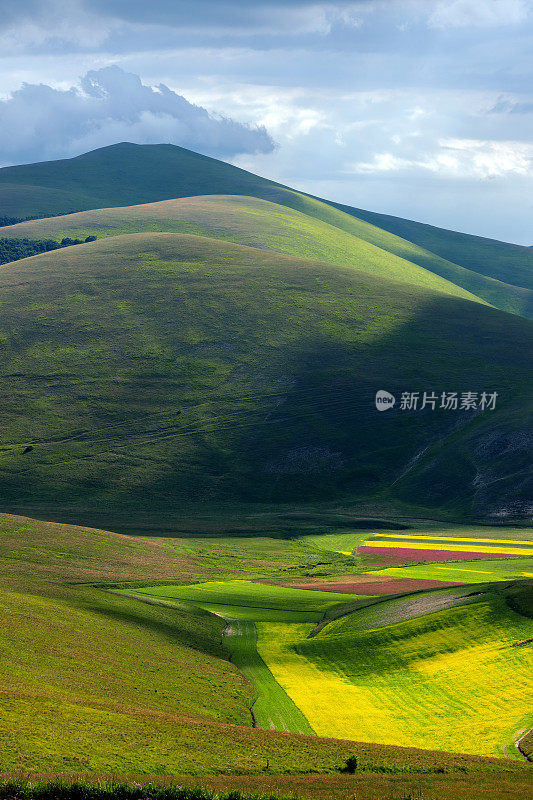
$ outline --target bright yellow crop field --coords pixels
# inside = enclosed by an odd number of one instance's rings
[[[518,540],[456,537],[449,537],[434,535],[403,534],[394,532],[394,534],[386,533],[374,533],[363,542],[363,546],[369,546],[373,548],[394,549],[408,549],[473,553],[482,553],[515,556],[524,556],[533,555],[533,540]]]
[[[515,613],[499,598],[428,615],[370,631],[358,630],[349,623],[356,613],[330,624],[313,638],[307,639],[311,626],[263,622],[258,624],[258,650],[277,680],[302,711],[318,735],[486,755],[502,755],[502,747],[510,742],[516,729],[530,727],[533,720],[525,716],[525,697],[533,669],[533,648],[511,646],[533,636],[533,622]]]

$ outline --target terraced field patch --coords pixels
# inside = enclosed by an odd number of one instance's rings
[[[349,593],[367,596],[375,596],[396,594],[454,587],[468,581],[445,581],[387,577],[380,579],[377,575],[367,574],[339,576],[334,583],[327,580],[318,578],[311,582],[296,581],[289,585],[296,588],[318,591],[325,591],[343,593]]]
[[[202,607],[206,604],[213,606],[277,610],[281,612],[304,612],[311,613],[317,622],[327,609],[341,602],[359,599],[359,595],[338,595],[332,592],[310,592],[306,590],[253,582],[245,580],[232,580],[230,581],[213,581],[189,585],[153,586],[135,590],[140,594],[170,599],[176,598],[189,601]]]

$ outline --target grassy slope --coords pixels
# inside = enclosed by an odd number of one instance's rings
[[[0,769],[116,770],[118,766],[135,771],[149,765],[156,771],[168,772],[168,764],[179,763],[181,756],[168,756],[175,746],[179,717],[198,717],[209,726],[223,721],[247,725],[252,692],[237,670],[225,660],[226,653],[220,642],[222,622],[197,608],[152,606],[92,588],[89,582],[131,579],[152,574],[155,580],[182,573],[195,575],[194,560],[179,555],[164,542],[145,541],[96,530],[46,523],[3,515],[0,530],[2,585],[0,600],[2,618],[10,621],[1,631],[2,664],[0,678],[3,725]],[[182,750],[194,734],[182,720]]]
[[[343,209],[333,204],[286,189],[282,189],[272,195],[278,203],[285,204],[310,216],[319,219],[393,254],[418,265],[448,280],[501,309],[513,313],[529,316],[533,315],[533,295],[531,281],[525,281],[522,271],[515,275],[512,269],[507,270],[505,279],[497,279],[484,273],[484,265],[487,259],[490,263],[490,240],[486,240],[487,244],[483,259],[467,262],[475,265],[465,269],[462,259],[462,251],[460,247],[453,251],[457,263],[435,252],[407,236],[398,235],[384,227],[353,215],[350,208]],[[528,266],[524,272],[530,272],[533,265],[531,254],[526,254],[525,262]],[[529,248],[518,248],[525,251]],[[446,232],[452,236],[454,232]]]
[[[309,627],[266,622],[259,625],[259,652],[279,682],[307,716],[318,734],[344,736],[401,744],[416,742],[420,747],[456,747],[466,752],[485,754],[501,753],[503,745],[510,744],[514,731],[532,724],[523,704],[523,689],[532,666],[530,650],[510,646],[531,637],[533,626],[532,620],[513,611],[499,593],[490,590],[477,602],[465,605],[461,598],[453,608],[431,612],[431,601],[420,617],[423,595],[408,608],[405,601],[394,600],[362,609],[331,623],[309,640]],[[433,606],[442,608],[443,592],[438,592],[439,602],[433,601]],[[404,621],[396,622],[402,602]]]
[[[367,241],[348,229],[356,226],[354,219],[331,208],[332,213],[345,217],[347,231],[338,226],[285,206],[250,197],[208,196],[165,201],[139,206],[95,210],[42,220],[31,221],[3,228],[1,232],[4,237],[53,238],[59,241],[64,237],[85,238],[90,235],[109,236],[139,232],[175,232],[202,235],[260,248],[318,260],[342,266],[351,266],[374,275],[388,277],[470,299],[479,299],[454,283],[454,273],[449,281],[404,257],[392,254],[375,243]],[[522,309],[526,300],[517,296],[518,306]],[[522,291],[508,287],[510,293]]]
[[[460,263],[466,268],[502,281],[533,289],[532,258],[531,248],[449,230],[392,216],[357,209],[336,204],[339,209],[408,240],[452,262]]]
[[[134,145],[126,143],[100,149],[73,159],[0,169],[0,194],[2,211],[6,216],[22,217],[30,215],[46,216],[91,208],[137,204],[199,194],[238,194],[271,199],[327,221],[345,230],[348,223],[334,210],[335,204],[323,203],[314,198],[307,198],[284,187],[227,164],[172,145]],[[427,227],[394,218],[385,218],[381,225],[377,215],[346,207],[337,207],[359,218],[354,224],[360,237],[405,258],[433,271],[506,310],[522,313],[528,297],[514,286],[532,288],[527,278],[533,264],[533,255],[528,248],[494,242],[438,229],[431,229],[435,234],[431,240],[419,236],[419,230]],[[401,227],[389,235],[390,219]],[[88,196],[79,197],[80,186]],[[365,214],[369,215],[370,224],[364,224]],[[498,280],[483,280],[484,275]],[[68,192],[73,193],[69,207]]]
[[[293,500],[374,491],[399,475],[418,450],[451,435],[457,456],[448,457],[449,482],[436,484],[445,500],[467,507],[475,490],[469,475],[492,464],[486,457],[478,469],[475,452],[477,429],[520,429],[527,353],[514,344],[528,339],[530,323],[476,303],[343,268],[188,235],[135,233],[17,261],[3,267],[4,313],[1,329],[4,424],[0,447],[3,504],[51,503],[55,506],[96,506],[165,509],[194,495],[196,500]],[[475,418],[448,412],[375,412],[373,394],[382,385],[398,395],[405,389],[500,391],[499,410]],[[408,475],[419,502],[426,500],[411,471]],[[500,503],[496,485],[485,506]],[[435,319],[445,319],[446,325],[435,330]],[[433,502],[434,482],[425,493]],[[22,453],[29,442],[35,447],[31,453]],[[460,482],[454,464],[463,468]]]

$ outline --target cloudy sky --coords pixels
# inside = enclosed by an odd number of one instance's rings
[[[228,161],[294,187],[347,204],[523,244],[533,244],[533,0],[315,0],[149,0],[0,0],[0,165],[71,156],[118,141],[175,143]]]

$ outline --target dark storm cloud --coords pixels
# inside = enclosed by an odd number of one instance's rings
[[[58,90],[43,84],[25,84],[8,99],[0,103],[0,161],[5,164],[67,156],[119,141],[142,143],[168,142],[195,149],[210,155],[226,158],[245,153],[268,153],[274,149],[274,144],[264,127],[253,127],[225,118],[216,118],[201,107],[190,103],[183,97],[161,84],[155,88],[143,84],[138,76],[124,71],[115,65],[96,71],[90,71],[81,79],[80,86],[65,90]]]

